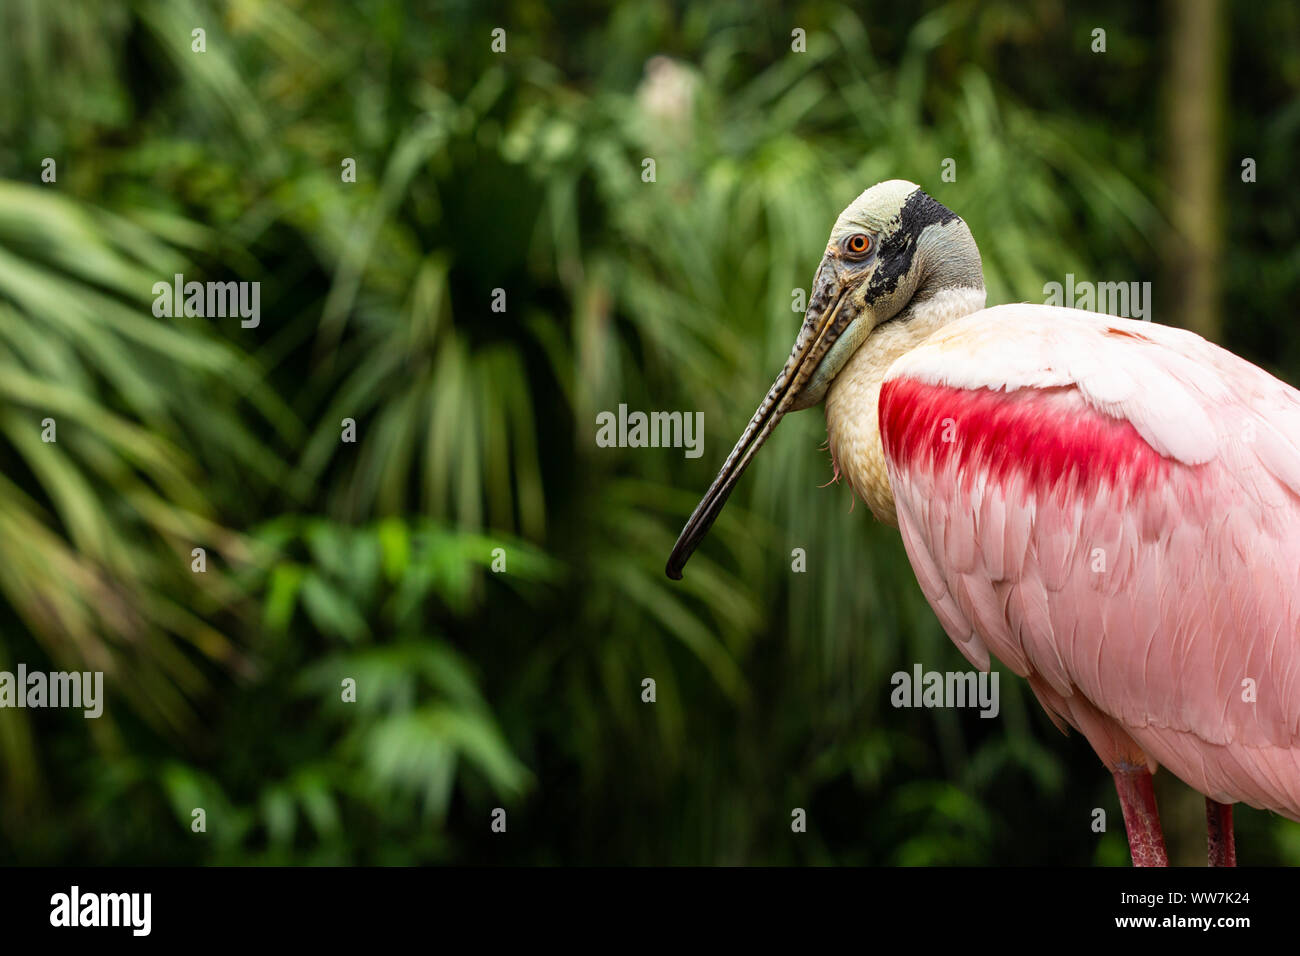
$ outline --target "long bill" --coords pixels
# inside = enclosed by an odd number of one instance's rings
[[[814,314],[811,310],[800,330],[790,356],[712,483],[683,528],[666,565],[667,577],[680,581],[684,566],[708,532],[749,463],[795,400],[826,354],[852,319],[851,310],[841,308],[848,298],[847,290],[841,290],[827,308]]]

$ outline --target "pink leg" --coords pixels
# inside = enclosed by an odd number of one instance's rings
[[[1218,803],[1206,797],[1209,867],[1233,867],[1237,866],[1232,817],[1232,805]]]
[[[1168,866],[1168,859],[1153,791],[1151,774],[1145,767],[1139,768],[1128,765],[1122,765],[1112,772],[1123,813],[1133,865],[1137,867],[1158,866]]]

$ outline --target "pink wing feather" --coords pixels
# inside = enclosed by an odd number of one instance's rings
[[[1183,330],[1044,306],[1017,305],[985,310],[950,325],[891,367],[879,400],[880,429],[903,541],[922,589],[948,633],[976,666],[987,668],[990,653],[1028,680],[1048,712],[1081,730],[1107,764],[1156,762],[1218,802],[1241,802],[1300,818],[1300,394],[1249,363]]]

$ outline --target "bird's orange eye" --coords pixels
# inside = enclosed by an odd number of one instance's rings
[[[858,257],[864,256],[871,250],[871,241],[870,237],[864,234],[855,234],[848,237],[844,242],[844,248],[850,255]]]

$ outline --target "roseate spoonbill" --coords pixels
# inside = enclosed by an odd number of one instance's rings
[[[1081,732],[1115,778],[1134,865],[1168,865],[1150,776],[1160,764],[1206,797],[1210,864],[1234,865],[1231,805],[1238,801],[1300,820],[1300,393],[1255,366],[1185,330],[1065,308],[1017,303],[986,309],[980,254],[965,221],[909,182],[894,180],[866,189],[838,218],[815,276],[806,316],[787,362],[680,535],[666,569],[677,580],[744,470],[785,413],[823,403],[834,465],[879,520],[898,527],[916,579],[947,633],[973,665],[987,671],[991,653],[1028,683],[1057,726]]]

